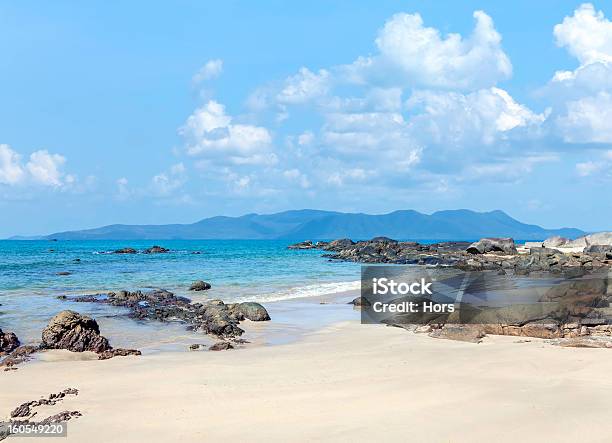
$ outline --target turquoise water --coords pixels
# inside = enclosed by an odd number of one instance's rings
[[[344,291],[359,288],[360,265],[353,263],[331,262],[321,256],[322,252],[314,250],[295,251],[287,249],[288,241],[226,240],[101,241],[0,241],[0,328],[15,331],[24,342],[36,340],[49,319],[62,309],[72,309],[94,316],[100,324],[103,332],[113,339],[115,345],[157,346],[170,336],[181,337],[184,342],[192,342],[202,336],[192,336],[179,325],[136,324],[135,320],[116,318],[118,314],[126,313],[121,308],[87,303],[74,303],[57,300],[57,295],[72,294],[88,294],[108,291],[162,288],[197,300],[219,298],[227,302],[254,300],[263,303]],[[141,250],[157,244],[170,249],[170,253],[156,254],[110,254],[114,250],[125,247]],[[194,294],[187,290],[193,280],[205,280],[212,284],[212,290]],[[58,276],[59,272],[71,272],[66,276]]]

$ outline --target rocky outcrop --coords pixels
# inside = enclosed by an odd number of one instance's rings
[[[0,363],[0,367],[4,367],[5,371],[13,368],[17,365],[31,359],[30,355],[40,350],[39,346],[27,345],[23,345],[15,349],[4,358]]]
[[[513,238],[484,238],[476,242],[472,243],[467,249],[466,251],[471,254],[480,254],[493,253],[497,252],[507,254],[517,254],[517,250]]]
[[[486,335],[484,329],[481,325],[446,325],[441,328],[433,329],[429,335],[434,338],[446,339],[460,341],[475,343],[480,343],[485,336]]]
[[[69,310],[65,310],[56,315],[42,332],[42,347],[48,349],[65,349],[74,352],[92,351],[98,353],[111,349],[107,339],[100,335],[99,327],[96,321],[91,317]]]
[[[4,332],[0,328],[0,356],[8,354],[20,346],[20,342],[17,336],[12,332]]]
[[[189,290],[192,291],[200,291],[207,290],[211,288],[211,284],[207,282],[200,280],[196,281],[191,284]]]
[[[132,349],[113,348],[105,337],[100,334],[99,326],[95,320],[88,316],[80,314],[74,311],[66,310],[56,315],[42,332],[42,339],[41,348],[46,349],[63,349],[75,352],[79,352],[90,351],[98,354],[98,359],[103,360],[112,358],[116,356],[141,355],[140,351]]]
[[[225,304],[222,300],[212,300],[202,303],[193,303],[187,298],[179,297],[168,291],[160,289],[149,292],[135,291],[136,292],[122,291],[115,293],[89,295],[76,297],[65,297],[61,299],[82,302],[104,303],[128,308],[132,318],[155,320],[163,322],[170,321],[180,321],[186,323],[189,329],[202,332],[224,338],[230,338],[239,336],[244,332],[239,326],[240,321],[249,318],[254,321],[263,321],[271,319],[264,307],[256,303]]]
[[[137,252],[137,250],[133,248],[128,247],[119,249],[113,251],[114,254],[136,254]]]
[[[308,240],[294,244],[288,246],[288,249],[301,250],[308,249],[312,249],[316,248],[315,244],[311,241]]]
[[[561,247],[566,245],[572,241],[569,239],[558,236],[554,236],[547,239],[543,242],[543,247],[548,248],[552,248]]]
[[[145,254],[149,254],[166,253],[170,251],[169,249],[156,245],[153,246],[144,250],[143,253]]]
[[[536,275],[550,273],[570,278],[575,278],[598,269],[608,268],[612,263],[612,253],[604,252],[583,252],[565,253],[550,247],[541,247],[530,249],[529,254],[518,254],[513,239],[483,239],[475,246],[474,253],[466,252],[472,245],[466,242],[444,242],[429,244],[420,244],[416,242],[404,242],[378,237],[371,240],[355,242],[348,239],[335,240],[325,246],[317,247],[327,252],[323,256],[333,260],[351,261],[365,263],[380,263],[454,267],[466,271],[495,271],[499,273],[515,275]]]

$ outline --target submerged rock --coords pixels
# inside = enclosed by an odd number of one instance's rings
[[[317,247],[318,246],[315,246],[311,240],[307,240],[305,241],[290,245],[286,248],[291,249],[298,250],[309,249],[313,249]]]
[[[211,288],[211,284],[207,282],[200,280],[196,281],[191,284],[189,290],[192,291],[200,291],[207,290]]]
[[[49,349],[65,349],[75,352],[92,351],[98,353],[111,349],[107,339],[100,335],[99,327],[96,321],[90,317],[70,310],[65,310],[56,315],[42,332],[42,347]]]
[[[141,351],[133,349],[113,348],[114,349],[107,350],[99,354],[98,357],[99,360],[104,360],[112,358],[118,356],[128,356],[132,355],[139,356],[141,355]]]

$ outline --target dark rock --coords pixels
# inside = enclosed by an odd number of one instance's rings
[[[507,254],[517,254],[517,252],[513,238],[484,238],[476,242],[472,243],[467,249],[467,252],[471,254],[483,254],[491,252],[501,252]]]
[[[36,352],[40,349],[38,346],[29,345],[25,345],[19,347],[15,349],[3,359],[0,363],[0,367],[12,368],[17,365],[29,360],[31,358],[30,355]]]
[[[189,346],[189,350],[193,351],[198,350],[204,345],[198,344],[193,344]]]
[[[261,304],[254,302],[244,302],[237,305],[237,311],[243,315],[247,319],[253,321],[269,321],[270,317],[267,311]]]
[[[318,247],[314,245],[312,241],[308,240],[302,242],[290,245],[286,248],[296,250],[310,249],[313,249]]]
[[[189,289],[191,291],[200,291],[207,290],[211,288],[211,284],[207,282],[203,281],[199,280],[201,281],[196,281],[192,283]]]
[[[128,248],[124,248],[113,251],[114,254],[135,254],[138,252],[133,248],[132,248],[126,247]]]
[[[398,242],[399,241],[383,236],[379,236],[371,239],[370,242],[381,243],[392,243],[397,244]]]
[[[584,252],[587,253],[596,253],[601,254],[612,253],[612,245],[590,245],[585,248]]]
[[[114,349],[107,350],[99,354],[98,357],[99,360],[104,360],[112,358],[119,356],[128,356],[132,355],[139,356],[141,355],[141,351],[133,349],[113,348]]]
[[[234,345],[233,347],[230,342],[222,341],[214,344],[209,347],[209,350],[213,351],[217,351],[234,349]]]
[[[10,353],[16,349],[20,346],[20,342],[17,336],[12,332],[4,332],[0,328],[0,356]]]
[[[371,305],[370,301],[367,298],[361,296],[357,297],[347,304],[351,304],[357,307],[366,306],[371,306]]]
[[[47,398],[43,398],[39,400],[35,400],[24,403],[19,406],[13,410],[10,414],[11,418],[17,418],[28,417],[33,416],[32,409],[42,405],[48,405],[46,406],[54,405],[61,401],[68,395],[78,395],[78,390],[73,388],[69,388],[62,391],[55,393],[50,394]]]
[[[323,249],[330,251],[339,251],[348,247],[355,245],[355,243],[350,239],[346,238],[344,239],[340,239],[332,241],[326,245],[325,245]]]
[[[170,250],[166,248],[159,246],[155,245],[145,250],[142,252],[145,254],[166,253],[170,251]]]
[[[61,271],[63,272],[57,272],[56,275],[61,276],[66,276],[71,275],[71,272],[65,271]]]
[[[42,332],[42,347],[50,349],[66,349],[75,352],[92,351],[98,353],[111,349],[107,339],[100,335],[99,327],[96,321],[90,317],[69,310],[65,310],[56,315]]]

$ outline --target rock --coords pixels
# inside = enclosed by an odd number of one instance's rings
[[[325,250],[334,251],[339,251],[348,247],[355,245],[355,243],[350,239],[346,238],[344,239],[340,239],[332,241],[325,246],[324,247]]]
[[[507,254],[517,254],[517,252],[513,238],[484,238],[476,242],[472,243],[467,249],[467,252],[473,254],[483,254],[491,252],[501,252]]]
[[[478,325],[451,325],[447,324],[441,328],[432,330],[429,335],[434,338],[438,338],[476,343],[480,343],[485,336],[486,335],[482,326]]]
[[[56,315],[42,332],[42,347],[49,349],[65,349],[75,352],[92,351],[97,353],[101,353],[111,348],[106,338],[100,335],[99,327],[96,321],[90,317],[78,313],[70,310],[65,310]]]
[[[318,247],[314,245],[312,241],[308,240],[307,240],[305,241],[290,245],[286,248],[296,250],[310,249],[313,249]]]
[[[66,276],[71,275],[71,272],[65,271],[61,271],[63,272],[57,272],[56,275],[59,276]]]
[[[209,350],[213,351],[217,351],[233,349],[235,348],[231,345],[231,343],[225,341],[221,341],[214,344],[209,347]]]
[[[137,252],[135,249],[131,248],[127,247],[129,248],[124,248],[113,251],[114,254],[136,254]]]
[[[612,253],[612,245],[590,245],[585,248],[584,252],[587,253],[596,253],[601,254]]]
[[[267,311],[261,304],[254,302],[243,302],[238,305],[237,310],[247,319],[253,321],[268,321],[271,319]]]
[[[612,341],[608,336],[607,338],[601,337],[574,337],[572,338],[562,339],[554,343],[555,344],[562,347],[595,348],[612,348]]]
[[[193,344],[189,346],[189,350],[194,351],[198,350],[204,345],[198,344]]]
[[[170,251],[170,250],[166,248],[159,246],[155,245],[145,250],[142,252],[145,254],[166,253]]]
[[[548,248],[552,248],[561,247],[566,245],[572,241],[568,239],[558,236],[554,236],[547,239],[543,242],[543,247]]]
[[[207,290],[211,288],[211,284],[207,282],[200,280],[201,281],[196,281],[192,283],[189,289],[191,291],[200,291]]]
[[[133,349],[114,348],[100,353],[98,356],[98,360],[104,360],[112,358],[118,356],[128,356],[132,355],[139,356],[141,355],[141,351]]]
[[[29,345],[25,345],[19,347],[15,349],[3,359],[0,363],[0,367],[5,367],[10,368],[14,366],[29,360],[31,358],[30,355],[38,351],[40,347]]]
[[[9,354],[20,346],[20,342],[17,336],[12,332],[4,332],[0,328],[0,356],[5,354]]]
[[[358,297],[357,297],[347,304],[351,304],[355,306],[355,307],[370,306],[372,306],[371,305],[370,301],[367,298],[360,296]]]
[[[370,242],[379,243],[392,243],[397,244],[398,242],[399,241],[383,236],[379,236],[371,239]]]

